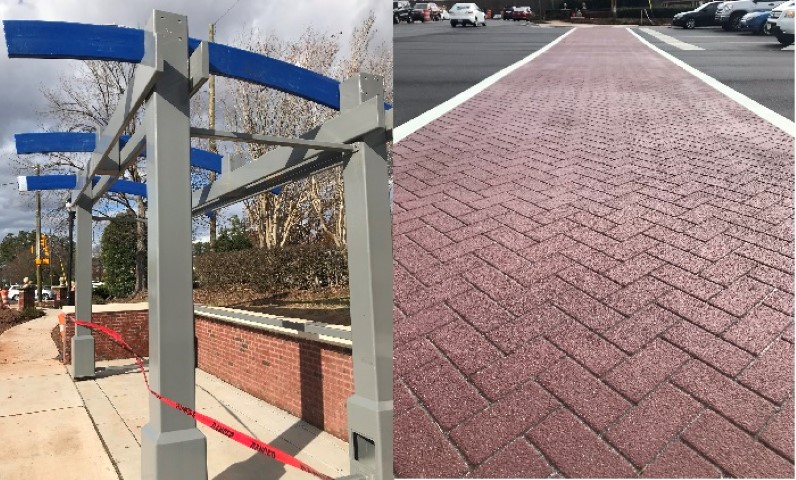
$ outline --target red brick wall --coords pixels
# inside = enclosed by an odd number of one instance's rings
[[[196,329],[199,368],[250,394],[286,411],[347,442],[346,399],[353,394],[353,376],[350,350],[340,347],[197,316]],[[119,332],[135,351],[143,356],[148,356],[148,311],[139,311],[96,313],[92,314],[92,321]],[[97,360],[131,358],[128,353],[103,334],[94,333]],[[74,324],[69,322],[66,329],[64,363],[71,363],[70,348],[71,338],[74,334]]]
[[[347,441],[346,400],[353,392],[353,376],[350,350],[318,342],[281,335],[243,326],[197,316],[196,323],[199,368],[211,374],[336,436]]]
[[[112,312],[92,313],[91,322],[105,326],[120,333],[125,340],[135,352],[144,357],[148,356],[149,339],[148,330],[148,310],[143,310],[133,311]],[[109,360],[131,358],[131,354],[117,344],[106,335],[99,333],[94,333],[95,360]],[[75,325],[69,320],[66,326],[66,333],[63,348],[63,359],[66,364],[71,363],[71,339],[74,334]],[[73,320],[75,314],[68,314],[68,319]]]

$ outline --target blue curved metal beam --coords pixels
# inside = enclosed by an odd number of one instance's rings
[[[115,26],[26,20],[3,20],[9,58],[27,58],[104,60],[134,63],[140,63],[144,56],[145,30]],[[339,81],[277,59],[217,43],[209,43],[209,58],[210,74],[237,79],[275,89],[316,102],[336,110],[340,109]],[[189,38],[189,50],[191,54],[199,45],[201,40]],[[385,108],[390,109],[391,105],[385,103]]]
[[[22,176],[18,177],[19,191],[69,190],[75,189],[77,185],[77,176],[65,174],[52,174],[50,175]],[[129,180],[121,179],[117,179],[111,186],[109,190],[110,192],[147,197],[146,184]],[[281,194],[281,188],[275,188],[270,192],[276,195]],[[93,181],[94,185],[100,180],[100,176],[94,176]]]
[[[40,175],[38,176],[22,176],[18,177],[19,187],[19,191],[67,190],[71,190],[77,187],[77,175]],[[117,179],[110,188],[110,192],[136,195],[146,197],[146,184],[123,179]],[[101,179],[98,175],[92,180],[95,184]]]
[[[16,134],[15,139],[17,154],[68,152],[93,152],[96,144],[96,135],[92,133],[72,132],[47,132],[43,133],[32,133]],[[191,147],[190,160],[192,166],[220,173],[222,156],[211,152]],[[129,139],[130,135],[121,135],[120,140],[120,146],[123,147]],[[143,151],[141,156],[145,157],[147,152]]]

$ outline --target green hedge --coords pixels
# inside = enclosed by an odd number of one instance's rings
[[[299,290],[310,290],[328,286],[347,285],[348,281],[347,258],[346,251],[327,246],[302,245],[271,249],[254,249],[226,252],[209,252],[194,258],[194,267],[199,286],[203,288],[215,289],[236,285],[242,285],[261,292],[274,293]]]

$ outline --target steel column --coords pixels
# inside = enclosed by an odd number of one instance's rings
[[[78,320],[90,322],[92,314],[92,205],[90,197],[80,196],[76,204],[76,228],[77,238],[76,242],[77,258],[75,269],[75,316]],[[94,339],[90,329],[82,326],[75,326],[75,334],[71,340],[71,361],[73,378],[78,379],[93,378],[95,373]]]
[[[150,384],[155,391],[187,407],[195,408],[194,327],[192,288],[189,104],[190,94],[187,17],[155,10],[147,29],[154,32],[156,57],[164,62],[164,70],[157,80],[152,94],[146,103],[145,120],[147,151],[148,235],[149,330]],[[167,480],[181,478],[202,480],[207,478],[207,455],[206,438],[197,428],[194,419],[150,396],[149,400],[150,420],[142,429],[142,479]]]
[[[393,378],[392,374],[393,306],[393,288],[391,214],[389,205],[388,172],[386,145],[386,132],[383,126],[366,135],[357,145],[358,149],[344,163],[345,217],[347,231],[348,261],[350,280],[352,350],[354,393],[347,403],[351,475],[377,479],[391,479],[393,475]],[[383,79],[376,76],[360,74],[341,83],[341,110],[351,109],[374,97],[378,97],[378,103],[383,109]]]

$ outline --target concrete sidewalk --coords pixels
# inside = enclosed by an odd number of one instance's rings
[[[400,477],[719,477],[793,477],[793,138],[674,65],[620,27],[578,28],[554,47],[457,108],[401,141],[394,150],[395,428],[396,475]]]
[[[65,368],[54,358],[57,354],[49,333],[57,323],[57,311],[49,310],[47,316],[10,329],[0,336],[0,440],[0,479],[50,478],[69,479],[114,479],[135,480],[140,478],[140,429],[148,420],[148,395],[141,375],[133,359],[98,363],[97,379],[74,383]],[[326,474],[335,477],[348,474],[348,447],[346,443],[197,369],[197,409],[208,415],[289,453]],[[208,439],[208,471],[210,479],[227,480],[258,478],[310,479],[315,477],[291,467],[287,467],[234,442],[204,426],[199,427]]]

